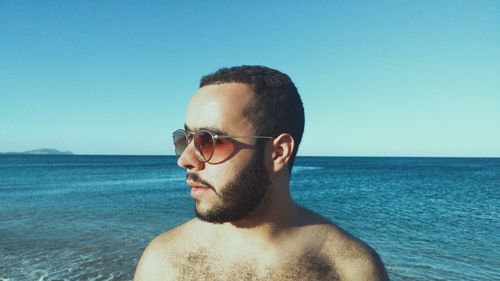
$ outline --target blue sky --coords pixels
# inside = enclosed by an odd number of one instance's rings
[[[221,67],[246,64],[261,64],[276,68],[290,75],[302,96],[306,112],[306,128],[299,155],[348,156],[500,156],[500,2],[496,1],[317,1],[309,5],[304,1],[141,1],[0,1],[0,152],[29,150],[39,148],[54,148],[82,154],[172,154],[171,132],[183,126],[185,110],[190,97],[196,90],[200,77]]]

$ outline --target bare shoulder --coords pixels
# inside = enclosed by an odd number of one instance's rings
[[[148,244],[143,253],[138,264],[135,272],[134,281],[148,280],[177,280],[174,259],[189,247],[189,237],[193,232],[189,230],[196,228],[196,224],[193,220],[169,230],[159,235]]]
[[[353,236],[346,231],[331,222],[322,227],[326,237],[322,250],[324,255],[328,257],[338,273],[340,280],[389,280],[383,262],[377,253],[368,245],[359,239]]]
[[[336,273],[336,279],[343,280],[389,280],[385,268],[381,259],[377,253],[368,245],[359,239],[355,237],[331,221],[312,211],[307,209],[303,209],[301,222],[304,226],[300,236],[307,242],[303,244],[309,249],[316,249],[311,252],[323,258]]]

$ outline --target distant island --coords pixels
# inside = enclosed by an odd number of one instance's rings
[[[41,149],[31,150],[23,152],[12,152],[0,153],[1,154],[27,154],[46,155],[56,155],[54,154],[61,155],[72,155],[73,153],[69,151],[61,151],[56,149],[46,148],[45,149]]]

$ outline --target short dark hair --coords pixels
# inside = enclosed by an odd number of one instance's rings
[[[304,110],[301,98],[295,86],[289,76],[277,70],[262,66],[250,66],[246,65],[227,68],[222,68],[211,74],[202,77],[199,88],[210,85],[235,82],[249,85],[255,95],[252,104],[245,110],[244,115],[253,125],[258,135],[264,135],[277,136],[282,133],[289,133],[295,141],[295,146],[290,159],[289,168],[290,173],[301,141],[304,129]]]

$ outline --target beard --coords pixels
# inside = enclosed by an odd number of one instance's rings
[[[196,216],[201,220],[213,223],[222,223],[241,220],[246,217],[261,204],[262,200],[267,192],[271,182],[263,163],[264,150],[257,150],[248,163],[236,176],[216,193],[219,198],[218,203],[206,211],[202,212],[195,207]],[[193,175],[191,178],[196,179],[198,175]]]

